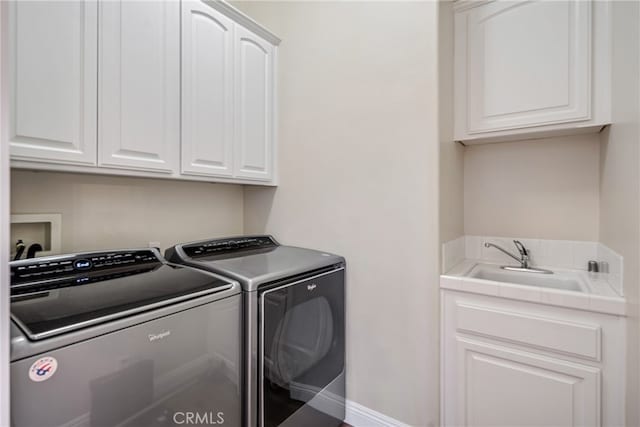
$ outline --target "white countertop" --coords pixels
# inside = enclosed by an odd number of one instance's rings
[[[577,275],[588,284],[589,292],[562,290],[538,286],[514,284],[468,277],[467,274],[478,264],[490,266],[501,265],[488,263],[486,261],[464,260],[456,265],[440,277],[440,289],[446,289],[543,304],[623,316],[626,315],[626,300],[615,292],[606,280],[607,274],[591,273],[581,270],[573,270],[550,268],[555,272],[561,273],[565,272]]]

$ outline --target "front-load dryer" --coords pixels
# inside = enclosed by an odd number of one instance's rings
[[[216,273],[240,282],[243,289],[244,313],[245,394],[244,425],[248,427],[328,427],[341,425],[345,415],[345,261],[343,257],[315,250],[281,245],[270,236],[260,235],[207,240],[176,245],[165,252],[165,256],[170,262],[179,263]]]
[[[241,296],[238,282],[188,267],[166,264],[156,249],[130,249],[54,256],[11,262],[11,360],[10,364],[11,422],[15,427],[90,426],[149,426],[205,425],[240,426],[242,409],[241,358]]]

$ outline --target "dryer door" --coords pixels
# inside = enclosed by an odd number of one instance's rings
[[[260,293],[261,330],[260,334],[260,419],[262,427],[289,426],[323,426],[340,425],[344,417],[344,394],[345,322],[344,295],[344,269],[340,268],[305,279],[276,286]]]

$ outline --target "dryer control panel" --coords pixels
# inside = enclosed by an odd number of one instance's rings
[[[270,248],[279,245],[272,236],[249,236],[224,239],[219,239],[188,244],[182,247],[186,255],[193,258],[204,256],[216,255],[243,250],[252,250]]]

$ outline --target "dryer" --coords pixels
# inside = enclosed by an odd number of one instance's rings
[[[60,426],[158,426],[188,424],[221,424],[227,426],[241,426],[241,296],[239,282],[191,268],[165,263],[156,249],[129,249],[72,254],[11,262],[11,422],[15,427]]]
[[[256,235],[198,241],[176,245],[165,252],[165,256],[169,261],[216,273],[239,282],[243,288],[245,378],[244,425],[248,427],[315,427],[328,427],[341,425],[345,415],[345,259],[337,255],[310,249],[281,245],[270,235]]]

